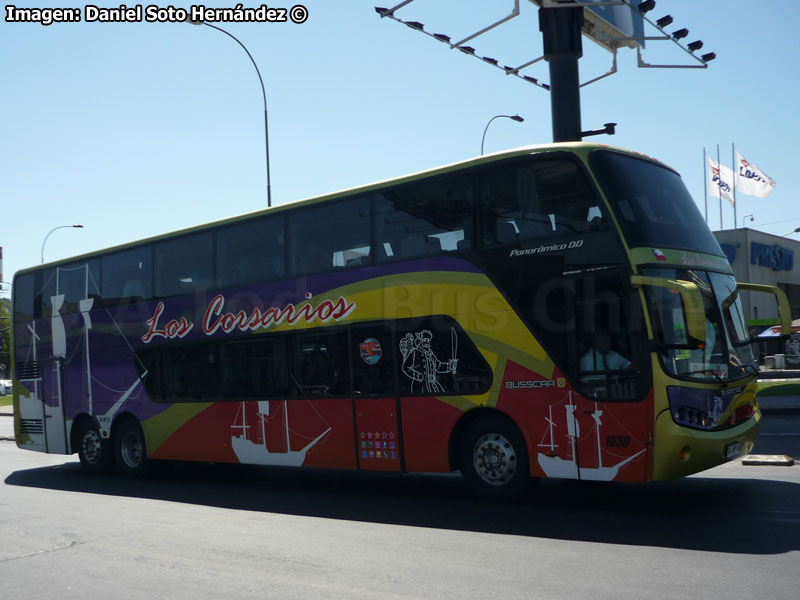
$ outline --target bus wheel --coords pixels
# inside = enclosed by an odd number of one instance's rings
[[[119,424],[114,434],[115,446],[115,455],[116,463],[122,473],[135,476],[142,476],[147,471],[147,454],[144,434],[138,422],[132,419],[128,419]]]
[[[484,499],[503,500],[516,500],[526,491],[531,482],[526,445],[520,432],[509,420],[498,415],[493,415],[477,420],[468,426],[462,439],[460,460],[462,474],[474,495]]]
[[[110,471],[113,466],[113,458],[111,446],[108,440],[101,437],[98,427],[92,421],[86,420],[83,425],[78,436],[78,453],[81,464],[88,471],[95,474],[102,474]]]

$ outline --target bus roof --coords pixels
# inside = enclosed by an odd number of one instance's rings
[[[460,170],[509,158],[547,152],[562,151],[585,154],[595,149],[602,148],[637,156],[665,165],[652,157],[630,150],[605,144],[581,142],[563,142],[535,145],[531,145],[496,152],[421,171],[317,196],[290,201],[279,205],[187,227],[66,258],[19,270],[15,275],[91,258],[153,242],[229,224],[269,214],[277,214],[283,211],[354,195],[373,191],[396,185]]]

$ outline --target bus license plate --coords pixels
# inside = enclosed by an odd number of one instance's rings
[[[742,448],[741,442],[734,442],[726,447],[726,459],[732,459],[736,458],[740,455],[741,451],[741,446]]]

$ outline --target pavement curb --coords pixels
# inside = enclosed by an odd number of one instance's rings
[[[796,463],[792,457],[785,455],[750,455],[742,459],[742,464],[746,466],[792,466]]]

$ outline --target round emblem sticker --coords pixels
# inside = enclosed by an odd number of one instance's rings
[[[360,343],[360,354],[363,361],[369,365],[374,365],[380,361],[382,352],[381,350],[381,346],[378,340],[370,337]]]

